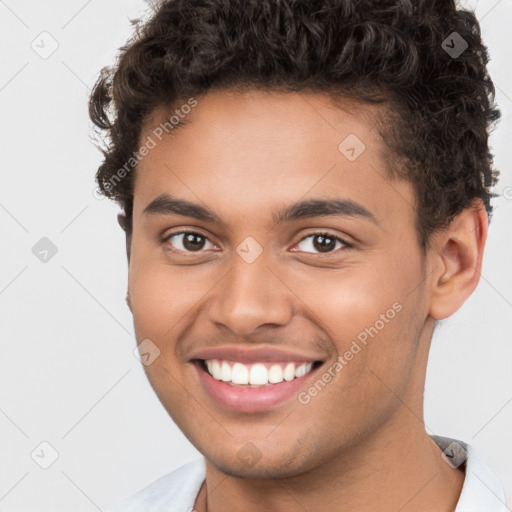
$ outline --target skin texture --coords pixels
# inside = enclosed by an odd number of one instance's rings
[[[185,125],[162,139],[138,165],[135,183],[128,293],[138,343],[150,338],[162,354],[144,371],[167,412],[207,460],[207,479],[196,502],[197,511],[247,511],[335,510],[354,511],[454,511],[465,476],[445,463],[423,425],[423,393],[427,361],[434,322],[452,315],[477,286],[487,228],[486,212],[479,201],[456,217],[448,229],[436,234],[426,254],[421,251],[415,229],[415,194],[408,181],[391,181],[386,173],[382,139],[373,127],[376,113],[367,106],[347,103],[339,110],[323,94],[252,91],[241,93],[218,90],[200,98]],[[396,303],[401,308],[308,404],[301,404],[296,397],[262,413],[240,413],[224,409],[205,392],[190,358],[195,351],[209,347],[245,346],[256,347],[275,346],[306,354],[324,362],[315,380],[342,356],[361,332],[374,325]],[[377,223],[358,216],[324,216],[274,224],[272,214],[298,200],[338,198],[354,200],[372,213]],[[224,224],[173,214],[145,214],[143,209],[163,192],[210,208]],[[312,234],[325,231],[353,245],[351,249],[338,242],[331,252],[321,253],[314,247]],[[350,134],[355,134],[367,147],[355,161],[349,161],[337,147]],[[207,238],[202,249],[186,252],[182,236],[162,240],[187,228]],[[264,251],[249,264],[235,250],[250,235]],[[143,141],[166,115],[165,109],[157,109],[141,137]],[[251,442],[260,459],[253,465],[240,456]],[[305,391],[313,384],[306,379]]]

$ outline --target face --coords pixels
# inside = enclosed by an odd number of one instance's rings
[[[144,367],[153,388],[171,417],[208,461],[228,474],[263,478],[292,476],[317,468],[330,459],[350,451],[387,428],[401,428],[401,399],[420,408],[425,357],[419,348],[430,333],[425,332],[429,300],[422,285],[426,270],[415,230],[415,195],[408,181],[391,181],[384,166],[383,142],[373,127],[375,117],[368,107],[345,104],[344,109],[335,108],[324,95],[250,91],[238,94],[222,91],[202,96],[186,118],[187,124],[159,140],[153,129],[169,114],[158,110],[140,139],[158,142],[138,165],[135,183],[129,286],[137,343],[147,340],[161,352],[152,363]]]

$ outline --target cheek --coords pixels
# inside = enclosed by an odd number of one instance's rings
[[[346,341],[357,338],[360,333],[363,340],[366,330],[376,326],[379,332],[391,331],[405,314],[399,314],[415,296],[409,292],[417,285],[421,269],[412,263],[405,268],[396,265],[392,259],[381,255],[375,255],[375,257],[350,261],[341,269],[310,269],[299,273],[292,268],[282,271],[283,280],[293,291],[299,301],[298,308],[303,305],[301,313],[324,330],[334,340]],[[342,343],[338,348],[343,352],[345,348]]]
[[[335,282],[324,287],[324,293],[317,304],[319,317],[336,335],[331,338],[337,353],[337,361],[328,365],[319,376],[319,380],[328,380],[325,386],[317,380],[311,387],[302,390],[301,404],[307,403],[302,411],[304,424],[310,421],[308,415],[321,410],[322,417],[329,418],[330,427],[325,432],[327,445],[348,444],[364,437],[376,429],[390,418],[400,405],[406,395],[415,363],[420,329],[415,312],[416,306],[410,299],[406,301],[392,290],[384,290],[374,287],[372,292],[358,288],[347,287],[340,292],[335,290]],[[331,299],[326,298],[329,291],[333,291]]]
[[[395,260],[404,261],[392,253],[388,258],[380,255],[345,270],[316,272],[301,276],[299,281],[289,272],[286,282],[293,283],[293,290],[305,305],[301,312],[326,332],[332,341],[333,347],[343,368],[339,373],[338,390],[353,399],[354,403],[373,403],[390,394],[385,384],[396,391],[405,390],[415,359],[419,336],[424,319],[420,312],[426,308],[418,294],[418,284],[421,280],[421,265],[417,255],[410,254],[409,265],[397,264]],[[379,376],[385,383],[379,381]]]
[[[165,262],[163,253],[153,254],[146,254],[141,250],[132,253],[129,275],[129,286],[134,323],[137,334],[144,337],[169,340],[173,329],[179,329],[179,322],[183,320],[192,312],[194,307],[211,287],[209,281],[216,276],[216,272],[206,268],[200,271],[195,266],[171,266]]]

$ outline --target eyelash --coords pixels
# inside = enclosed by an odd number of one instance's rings
[[[326,237],[341,243],[344,247],[325,253],[315,253],[307,252],[304,254],[313,254],[321,257],[325,257],[334,254],[342,249],[346,250],[353,248],[353,245],[347,242],[341,238],[328,232],[321,231],[307,234],[298,241],[296,245],[311,237],[316,237],[321,236]],[[179,235],[189,235],[187,234],[197,235],[202,238],[209,241],[208,237],[205,236],[198,232],[190,230],[181,230],[164,236],[161,243],[168,243],[172,237]],[[173,248],[169,251],[188,254],[198,254],[205,251],[201,250],[197,251],[184,251],[180,249],[175,249]],[[293,251],[296,252],[303,252],[301,251]]]

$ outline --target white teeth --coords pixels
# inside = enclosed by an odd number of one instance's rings
[[[283,374],[283,376],[284,380],[288,381],[292,381],[295,377],[295,364],[293,363],[288,363],[285,368]]]
[[[249,381],[251,385],[263,385],[268,384],[269,381],[268,376],[268,372],[266,368],[263,364],[256,364],[251,367]],[[235,363],[238,364],[240,363]]]
[[[238,362],[233,365],[231,372],[231,382],[234,384],[238,384],[247,385],[249,382],[249,372],[246,366]]]
[[[283,381],[283,371],[280,365],[274,365],[269,369],[268,376],[268,382],[273,384],[275,383],[279,383]]]
[[[222,377],[221,366],[218,360],[214,359],[216,360],[211,361],[211,371],[209,367],[207,368],[210,370],[210,374],[216,379],[218,380],[222,380]]]
[[[295,377],[300,377],[304,375],[310,371],[312,367],[312,363],[304,363],[297,367],[295,371]]]
[[[313,362],[305,363],[295,363],[291,362],[284,365],[284,363],[274,364],[268,368],[266,364],[260,363],[248,365],[238,362],[233,363],[223,360],[214,359],[210,360],[205,360],[205,364],[210,374],[214,379],[238,385],[263,386],[270,384],[276,384],[284,381],[290,381],[303,376],[311,371],[313,366]]]
[[[296,368],[295,371],[294,376],[296,377],[300,377],[305,374],[305,364],[302,364]]]
[[[232,377],[232,374],[230,365],[226,361],[222,361],[220,375],[220,380],[227,382],[231,381]]]

